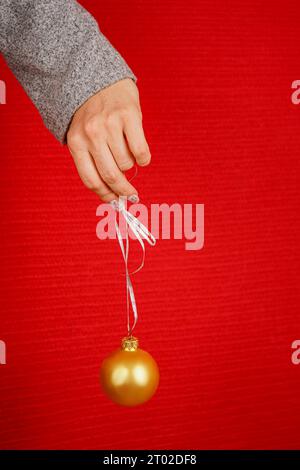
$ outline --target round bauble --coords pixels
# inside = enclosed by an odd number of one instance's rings
[[[159,371],[157,363],[149,353],[139,348],[137,338],[131,336],[123,338],[121,347],[113,352],[103,361],[100,371],[100,381],[105,394],[114,402],[120,405],[127,406],[135,406],[146,402],[154,395],[159,383]]]

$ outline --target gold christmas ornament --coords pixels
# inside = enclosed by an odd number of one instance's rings
[[[131,336],[123,338],[121,348],[117,349],[104,360],[101,366],[100,373],[100,381],[104,391],[109,398],[114,402],[120,405],[127,406],[135,406],[146,402],[154,395],[159,383],[159,370],[156,362],[152,356],[147,352],[139,348],[137,338]]]

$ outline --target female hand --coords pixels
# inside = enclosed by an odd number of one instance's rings
[[[138,90],[133,80],[129,79],[124,79],[100,91],[90,98],[75,112],[67,134],[67,145],[72,155],[79,174],[85,186],[93,191],[105,202],[109,202],[121,195],[128,197],[131,202],[138,202],[138,197],[137,191],[123,173],[136,163],[141,166],[149,165],[151,157],[148,145],[142,128],[142,116],[140,107]]]

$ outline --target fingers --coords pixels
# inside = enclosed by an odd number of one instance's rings
[[[109,148],[119,168],[122,172],[126,171],[133,167],[135,162],[134,158],[128,147],[127,143],[125,139],[122,127],[121,121],[116,121],[112,129],[109,129],[108,132],[107,140]]]
[[[142,120],[139,111],[131,112],[125,120],[124,125],[124,131],[128,144],[129,148],[137,162],[141,166],[145,166],[149,164],[151,159],[150,151],[144,133],[142,125]]]
[[[138,198],[136,190],[123,173],[132,167],[135,161],[143,167],[150,162],[151,157],[148,145],[143,130],[138,91],[132,80],[123,79],[100,91],[91,97],[77,109],[72,118],[67,134],[67,143],[73,157],[80,176],[85,185],[94,191],[106,202],[121,196],[127,196],[131,202],[137,202]]]
[[[77,152],[70,150],[76,167],[79,175],[82,181],[86,187],[94,192],[105,202],[109,202],[117,198],[116,194],[106,185],[100,177],[94,162],[89,152],[87,151],[81,150]]]
[[[102,179],[111,190],[117,195],[126,196],[135,201],[134,196],[135,196],[137,200],[137,191],[131,183],[127,180],[125,176],[119,168],[115,161],[111,152],[108,146],[104,141],[99,145],[91,149],[92,156],[94,160],[99,174]]]

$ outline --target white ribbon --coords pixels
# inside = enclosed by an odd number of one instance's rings
[[[145,250],[144,239],[151,245],[154,246],[156,242],[155,238],[142,223],[127,210],[126,202],[127,202],[126,197],[120,197],[118,202],[116,201],[112,204],[115,210],[115,227],[118,240],[125,264],[126,288],[127,314],[127,322],[128,336],[131,336],[138,319],[138,315],[135,297],[130,275],[136,273],[141,270],[144,265],[145,259]],[[129,227],[141,245],[143,254],[141,263],[137,269],[130,273],[128,269],[129,243],[129,236],[128,231]],[[120,228],[117,221],[117,212],[122,215],[125,221],[125,244],[123,243],[123,239]],[[130,303],[132,308],[134,321],[132,327],[130,325]]]

